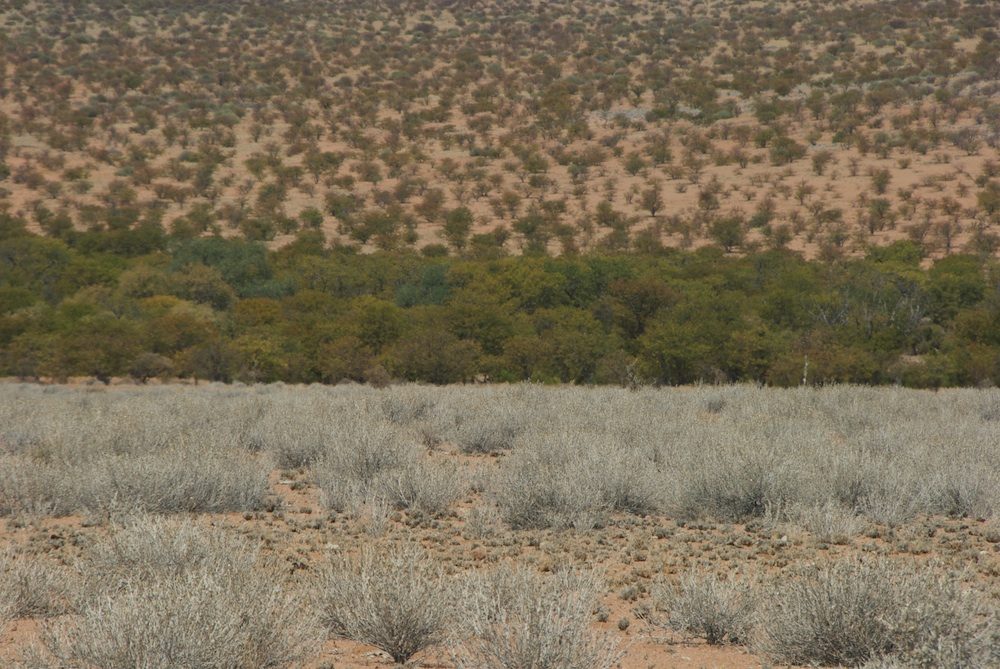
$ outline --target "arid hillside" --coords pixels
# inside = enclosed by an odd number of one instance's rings
[[[721,245],[728,251],[785,246],[825,260],[898,239],[913,239],[930,258],[960,250],[995,255],[1000,243],[995,229],[1000,208],[1000,106],[997,102],[1000,7],[984,0],[676,2],[370,2],[294,0],[279,2],[50,2],[9,0],[0,4],[0,168],[2,203],[49,235],[161,225],[179,239],[216,232],[285,245],[301,230],[321,229],[330,243],[480,255]]]

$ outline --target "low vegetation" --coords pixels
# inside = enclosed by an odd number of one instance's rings
[[[1000,397],[994,389],[927,391],[840,386],[778,390],[751,386],[698,386],[679,389],[551,388],[539,385],[432,387],[178,385],[80,388],[0,384],[0,509],[7,529],[0,536],[0,624],[9,629],[33,619],[39,632],[4,641],[5,665],[22,669],[142,666],[314,667],[329,644],[353,643],[380,649],[397,664],[430,657],[460,667],[609,669],[635,644],[656,653],[652,639],[742,647],[772,662],[846,667],[962,667],[995,665],[998,623],[993,582],[1000,569],[1000,475],[994,455]],[[174,504],[157,476],[139,476],[152,461],[181,480],[204,481],[186,492],[195,501]],[[476,438],[492,448],[471,450],[462,440],[472,420],[482,427]],[[119,472],[102,478],[88,462]],[[216,461],[248,466],[214,469]]]
[[[779,661],[793,664],[835,666],[858,666],[892,656],[906,667],[942,667],[990,666],[998,661],[997,649],[989,625],[997,623],[983,616],[983,604],[974,594],[962,589],[955,575],[942,576],[931,569],[920,570],[890,565],[880,561],[854,560],[803,568],[800,573],[773,587],[771,596],[762,606],[761,617],[768,622],[759,626],[759,648]]]
[[[328,566],[319,579],[317,586],[316,603],[323,625],[333,634],[384,650],[396,664],[405,664],[416,654],[444,641],[449,630],[459,623],[455,608],[455,590],[438,563],[429,556],[410,548],[396,553],[393,549],[368,547],[359,557],[340,560]]]

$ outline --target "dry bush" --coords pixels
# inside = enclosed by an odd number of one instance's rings
[[[456,445],[462,452],[472,454],[496,454],[514,447],[519,438],[539,421],[538,405],[543,402],[543,391],[526,384],[505,387],[462,389],[446,389],[444,398],[430,411],[424,426],[425,439],[432,444],[446,442]]]
[[[102,391],[42,390],[17,387],[2,389],[4,395],[13,395],[15,410],[10,412],[0,407],[0,428],[5,434],[12,422],[19,422],[17,441],[0,454],[0,507],[35,514],[64,515],[85,510],[104,511],[111,505],[157,512],[201,511],[223,512],[258,508],[267,492],[267,476],[272,464],[265,458],[251,456],[234,446],[231,435],[219,433],[215,424],[225,422],[225,398],[229,395],[211,387],[193,392],[168,388],[151,388],[140,391]]]
[[[60,516],[87,510],[106,512],[111,507],[159,513],[194,512],[232,512],[259,508],[268,494],[267,477],[271,464],[258,458],[236,454],[230,457],[217,453],[200,453],[186,449],[171,449],[143,456],[97,456],[84,463],[41,463],[24,456],[0,457],[5,465],[0,473],[0,500],[6,500],[10,508],[32,513]]]
[[[370,389],[329,388],[312,386],[306,389],[271,394],[266,397],[267,403],[261,410],[260,418],[255,418],[250,410],[243,408],[244,418],[236,424],[248,423],[242,429],[259,442],[260,449],[273,453],[277,466],[288,469],[308,468],[317,460],[323,458],[344,437],[345,431],[349,434],[360,424],[383,422],[379,406],[369,395]],[[266,414],[266,420],[261,419]]]
[[[530,454],[518,454],[504,463],[503,469],[494,476],[486,486],[491,499],[497,505],[501,518],[513,529],[567,528],[571,527],[581,530],[588,530],[605,524],[611,509],[602,502],[592,480],[577,480],[574,474],[585,473],[583,466],[551,465]]]
[[[53,564],[42,558],[22,558],[16,559],[7,554],[0,554],[0,629],[8,621],[23,618],[43,618],[61,615],[66,612],[73,595],[74,579],[68,571]]]
[[[535,529],[549,527],[563,528],[570,527],[585,530],[604,524],[611,509],[603,501],[583,457],[577,459],[570,457],[570,448],[561,448],[555,438],[546,439],[546,445],[525,443],[510,456],[503,460],[501,468],[486,485],[489,497],[496,503],[502,518],[514,529]]]
[[[804,528],[810,532],[817,541],[836,544],[845,544],[860,531],[861,522],[854,510],[846,508],[833,500],[827,502],[810,506],[794,506],[786,510],[785,515],[788,521]]]
[[[795,475],[792,471],[792,463],[783,456],[781,449],[764,437],[748,438],[744,435],[724,435],[722,439],[707,441],[700,452],[687,463],[679,478],[678,485],[680,492],[677,502],[677,512],[683,517],[696,517],[704,515],[728,521],[742,521],[763,515],[770,507],[786,503],[797,496]]]
[[[358,557],[344,557],[334,560],[322,571],[315,584],[315,602],[322,624],[334,635],[376,647],[388,653],[396,663],[402,664],[418,653],[443,641],[454,616],[454,593],[441,568],[434,560],[417,548],[389,546],[374,547],[366,546]]]
[[[754,588],[756,584],[746,578],[729,577],[724,579],[717,574],[698,571],[691,571],[681,577],[678,583],[661,582],[654,586],[652,593],[657,609],[666,613],[663,618],[654,620],[655,624],[697,638],[704,638],[709,645],[719,645],[727,642],[741,644],[748,640],[757,604]]]
[[[373,486],[386,500],[397,508],[418,510],[431,515],[441,514],[458,501],[468,488],[461,473],[453,463],[433,463],[425,461],[417,461],[408,466],[389,470],[382,473],[376,478]]]
[[[213,573],[235,573],[248,572],[254,569],[259,558],[257,548],[245,540],[222,533],[208,532],[194,522],[154,516],[136,515],[114,528],[108,537],[91,550],[80,569],[86,574],[88,590],[100,592],[113,591],[130,584],[136,584],[178,576],[191,571],[205,571]]]
[[[409,425],[424,419],[434,411],[439,393],[431,389],[415,386],[397,386],[389,389],[378,398],[378,410],[383,418],[396,425]]]
[[[418,457],[418,448],[401,429],[383,421],[356,420],[351,426],[345,425],[338,439],[329,446],[321,457],[313,463],[311,470],[312,481],[321,488],[323,503],[330,508],[342,511],[372,495],[378,478],[391,471],[413,467]]]
[[[994,456],[998,425],[991,407],[1000,404],[1000,390],[950,390],[935,394],[901,389],[842,386],[780,390],[738,385],[680,389],[546,388],[532,385],[432,388],[403,387],[380,391],[362,387],[232,387],[216,386],[81,390],[10,385],[0,388],[0,512],[57,515],[85,510],[107,514],[109,507],[167,512],[249,509],[261,505],[273,459],[285,467],[310,467],[329,507],[352,508],[374,497],[435,513],[448,506],[466,483],[446,469],[447,457],[422,459],[420,446],[447,442],[466,452],[509,452],[496,478],[483,484],[509,522],[519,527],[591,527],[615,513],[641,514],[665,511],[681,516],[739,520],[787,509],[827,509],[830,523],[839,505],[843,517],[897,526],[922,513],[985,518],[1000,509],[1000,464]]]
[[[142,583],[131,583],[108,597],[88,599],[70,620],[59,620],[47,626],[43,635],[44,651],[36,651],[34,660],[27,656],[24,661],[27,666],[73,669],[84,667],[99,669],[116,669],[126,667],[244,667],[258,669],[299,666],[305,653],[306,630],[293,599],[283,593],[274,581],[253,573],[186,572],[179,576]]]
[[[17,666],[30,667],[117,669],[125,667],[241,667],[259,669],[301,666],[309,646],[316,642],[315,628],[294,596],[281,583],[276,565],[258,564],[256,552],[241,543],[219,539],[193,525],[156,522],[149,525],[138,523],[121,531],[93,551],[93,564],[82,563],[87,592],[71,616],[45,624],[40,645],[28,650]]]
[[[567,571],[543,577],[525,568],[502,568],[488,574],[470,579],[463,600],[465,608],[463,629],[451,639],[451,651],[457,667],[463,669],[611,669],[622,656],[617,640],[594,631],[591,625],[591,615],[601,591],[601,583],[594,575]]]
[[[581,430],[542,433],[520,439],[514,452],[503,460],[500,470],[487,485],[487,491],[497,504],[503,518],[514,528],[570,527],[588,529],[604,523],[609,515],[616,512],[638,514],[654,513],[662,508],[662,481],[656,465],[647,458],[641,449],[628,447],[618,442],[613,436]]]
[[[909,665],[924,667],[986,666],[996,650],[988,641],[989,622],[979,596],[963,589],[956,575],[937,575],[929,569],[919,571],[878,560],[844,560],[830,564],[807,567],[774,583],[761,608],[755,642],[757,650],[782,663],[857,666],[882,657],[895,656]]]

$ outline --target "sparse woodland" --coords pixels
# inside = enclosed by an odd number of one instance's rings
[[[929,258],[964,250],[991,255],[997,251],[996,216],[1000,213],[997,7],[986,1],[736,3],[712,2],[499,3],[239,2],[5,2],[0,17],[5,38],[0,106],[0,169],[8,208],[51,237],[73,240],[81,233],[161,229],[178,239],[214,233],[287,245],[300,230],[322,230],[328,243],[461,254],[532,253],[572,254],[597,249],[638,251],[716,243],[730,251],[786,246],[828,261],[897,238],[911,238]]]

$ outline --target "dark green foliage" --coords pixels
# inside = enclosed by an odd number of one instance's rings
[[[532,380],[555,383],[643,382],[670,385],[702,382],[749,381],[785,386],[839,382],[896,383],[919,387],[994,384],[1000,379],[1000,268],[993,260],[953,254],[922,270],[920,247],[908,241],[870,250],[866,258],[829,263],[809,262],[784,249],[737,256],[715,246],[652,255],[591,253],[572,257],[438,258],[401,250],[361,254],[344,247],[325,248],[319,231],[303,232],[301,240],[272,253],[259,243],[210,237],[193,239],[131,260],[88,243],[74,245],[24,232],[17,219],[6,217],[0,255],[0,374],[63,377],[78,375],[151,377],[150,373],[217,380],[314,382],[372,378],[451,383],[485,373],[497,380]],[[742,232],[741,216],[720,218]]]
[[[447,270],[447,264],[432,264],[424,267],[419,282],[404,284],[397,289],[395,301],[397,306],[408,307],[423,305],[441,305],[449,295],[449,289],[446,282]]]
[[[186,267],[193,264],[200,264],[217,269],[226,283],[230,285],[239,297],[278,297],[288,294],[291,289],[287,282],[274,280],[274,271],[266,248],[263,244],[233,239],[225,239],[218,237],[193,239],[178,246],[174,252],[172,266],[175,271],[182,271]]]

